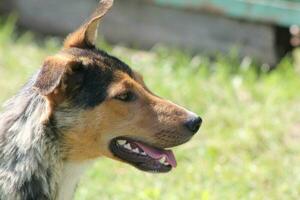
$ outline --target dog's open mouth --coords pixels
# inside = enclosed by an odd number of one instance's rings
[[[172,151],[171,150],[167,150],[156,148],[141,142],[133,140],[128,138],[120,137],[121,138],[116,138],[111,141],[110,145],[110,149],[114,156],[136,167],[141,170],[151,172],[161,173],[171,171],[172,167],[176,167],[176,160]]]

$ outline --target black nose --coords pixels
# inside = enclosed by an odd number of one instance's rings
[[[185,127],[194,134],[198,131],[202,123],[202,119],[200,117],[196,117],[191,119],[185,123]]]

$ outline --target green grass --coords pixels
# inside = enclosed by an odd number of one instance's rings
[[[141,172],[127,165],[104,158],[100,159],[86,174],[82,180],[76,194],[76,200],[180,200],[184,199],[191,200],[249,199],[258,200],[297,200],[300,196],[300,84],[300,53],[295,51],[294,58],[285,58],[276,69],[268,73],[263,70],[258,70],[259,66],[252,64],[251,59],[246,58],[241,62],[237,60],[234,53],[226,56],[218,55],[215,61],[210,61],[207,57],[200,55],[192,56],[179,50],[169,49],[158,45],[148,52],[129,49],[118,46],[101,45],[110,52],[121,58],[144,75],[147,84],[159,95],[172,100],[189,108],[200,114],[204,120],[202,129],[190,142],[175,149],[178,162],[178,167],[168,174],[155,175]],[[59,40],[50,37],[43,42],[36,43],[32,34],[26,33],[19,36],[15,36],[13,22],[2,22],[0,26],[0,101],[2,102],[18,90],[18,89],[40,65],[45,56],[55,52],[60,44]]]

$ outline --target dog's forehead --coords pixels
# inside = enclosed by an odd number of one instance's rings
[[[133,78],[134,74],[132,69],[126,64],[117,58],[108,54],[107,52],[95,48],[91,49],[71,48],[62,51],[61,53],[67,55],[71,56],[76,59],[80,60],[85,65],[97,65],[99,68],[107,70],[114,72],[115,71],[121,71],[127,74],[131,77]]]

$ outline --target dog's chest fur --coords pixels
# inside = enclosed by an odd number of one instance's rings
[[[83,163],[69,162],[65,162],[63,167],[63,171],[61,176],[61,180],[59,186],[58,196],[57,200],[68,200],[72,199],[76,188],[81,176],[85,171],[92,163],[92,161],[87,161]]]

